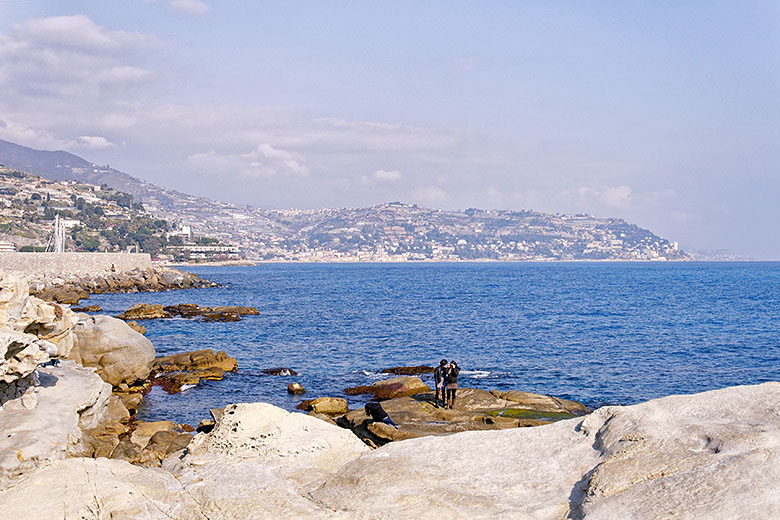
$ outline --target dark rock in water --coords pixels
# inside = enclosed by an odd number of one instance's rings
[[[351,396],[354,395],[359,395],[373,393],[371,389],[368,385],[360,385],[355,387],[351,387],[344,389],[344,393]]]
[[[307,399],[309,400],[304,400],[299,403],[296,407],[297,409],[306,411],[310,411],[312,410],[312,406],[311,406],[314,399]]]
[[[199,351],[182,353],[156,358],[152,365],[152,384],[161,386],[167,393],[176,393],[182,390],[183,385],[197,385],[201,379],[216,380],[223,379],[225,372],[237,370],[237,359],[229,357],[224,351],[219,351],[215,354],[213,350],[207,349]]]
[[[363,409],[352,410],[336,420],[339,426],[349,428],[368,444],[377,446],[394,441],[430,435],[442,435],[471,430],[492,430],[541,425],[586,414],[590,410],[578,403],[553,397],[523,392],[489,392],[477,389],[459,388],[454,410],[440,408],[434,402],[434,396],[432,392],[397,398],[382,401],[382,407],[392,420],[402,426],[398,430],[375,420]]]
[[[180,392],[185,385],[197,385],[201,379],[212,380],[220,380],[224,378],[225,371],[217,366],[203,369],[186,372],[177,372],[157,375],[152,380],[152,384],[161,386],[164,390],[170,394]]]
[[[196,304],[180,304],[168,306],[163,306],[159,304],[148,304],[140,303],[133,306],[117,317],[125,320],[158,319],[175,317],[192,318],[201,317],[204,321],[219,322],[231,322],[240,321],[242,315],[259,315],[259,310],[252,307],[231,306],[201,307]]]
[[[130,321],[126,322],[129,327],[130,327],[137,332],[145,335],[146,331],[146,330],[145,326],[141,325],[136,321]]]
[[[381,400],[413,395],[425,392],[431,392],[431,388],[426,385],[422,380],[416,377],[395,377],[373,383],[367,386],[363,385],[355,387],[348,388],[343,391],[348,395],[373,394],[375,399]]]
[[[80,307],[72,307],[71,310],[75,312],[102,312],[102,308],[98,305],[86,305],[88,306]]]
[[[202,317],[208,321],[240,321],[240,316],[251,315],[259,315],[259,309],[252,307],[234,306],[201,307],[196,304],[176,304],[178,305],[165,306],[164,311],[170,316],[178,316],[186,318]]]
[[[434,373],[434,367],[427,366],[421,365],[422,366],[398,367],[388,368],[381,371],[382,373],[386,373],[398,375],[416,375],[424,373]]]
[[[291,368],[283,367],[274,368],[266,369],[261,370],[262,373],[267,375],[282,376],[294,376],[299,374]]]
[[[299,395],[305,393],[306,391],[299,383],[295,382],[293,382],[288,385],[287,389],[288,393],[295,395]]]
[[[161,304],[148,304],[140,303],[134,305],[116,317],[125,320],[134,320],[157,319],[170,317],[169,313],[166,313]]]
[[[232,313],[240,315],[258,315],[260,314],[258,309],[254,307],[236,306],[219,306],[213,307],[206,308],[209,312],[220,313]]]
[[[241,317],[236,313],[222,312],[216,312],[212,313],[205,313],[201,315],[204,321],[213,322],[233,322],[240,321]]]
[[[163,373],[183,371],[189,371],[217,367],[229,372],[235,372],[237,369],[237,362],[235,358],[230,357],[223,351],[214,352],[211,348],[197,351],[187,352],[159,357],[155,359],[152,365],[151,373]]]

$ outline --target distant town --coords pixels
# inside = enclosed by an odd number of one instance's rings
[[[67,230],[65,241],[68,250],[99,251],[145,251],[160,260],[176,262],[227,261],[382,262],[425,261],[553,261],[592,260],[672,261],[693,259],[676,244],[621,219],[522,211],[468,209],[464,210],[442,210],[395,202],[360,209],[266,210],[211,200],[152,185],[106,166],[98,166],[66,152],[43,152],[0,141],[0,190],[0,249],[45,251],[51,237],[55,217]]]

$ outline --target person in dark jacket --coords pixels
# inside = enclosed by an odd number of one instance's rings
[[[392,421],[386,412],[380,404],[376,402],[370,402],[365,405],[365,411],[368,416],[376,422],[382,422],[391,426],[397,429],[401,427]]]
[[[446,389],[446,397],[445,406],[452,410],[455,402],[457,387],[458,389],[458,376],[460,369],[455,361],[453,359],[447,368],[445,373]]]
[[[441,392],[441,399],[443,406],[446,406],[445,374],[447,369],[447,359],[442,359],[439,366],[435,368],[434,372],[435,394],[435,406],[439,407],[439,396]]]

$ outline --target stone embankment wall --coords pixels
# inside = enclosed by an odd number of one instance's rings
[[[47,274],[56,276],[79,275],[96,275],[113,272],[120,273],[130,272],[136,269],[147,269],[152,267],[150,255],[146,253],[78,253],[74,252],[54,253],[31,253],[9,252],[0,254],[0,273]]]

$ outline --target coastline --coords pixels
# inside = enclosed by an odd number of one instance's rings
[[[383,381],[396,392],[381,403],[402,426],[397,430],[371,420],[362,410],[346,410],[331,398],[312,405],[309,414],[288,412],[264,403],[237,404],[213,411],[213,421],[195,435],[169,421],[134,423],[133,414],[155,359],[154,346],[120,319],[75,313],[68,307],[29,296],[23,280],[3,275],[0,296],[0,338],[6,338],[0,410],[0,498],[8,515],[44,519],[63,515],[97,519],[106,514],[131,518],[265,518],[291,516],[306,518],[375,518],[451,514],[453,510],[466,517],[601,518],[656,518],[670,512],[693,518],[760,518],[780,513],[775,491],[780,447],[779,383],[726,388],[698,394],[670,396],[626,407],[612,406],[551,422],[474,412],[477,400],[489,409],[526,409],[520,398],[559,407],[562,400],[534,394],[462,390],[460,403],[449,417],[434,409],[429,391],[409,377]],[[443,422],[453,425],[452,430],[419,430],[419,426]],[[31,510],[29,504],[45,493],[47,500]],[[407,383],[416,384],[414,393],[404,396]],[[85,483],[76,487],[56,485],[52,482]],[[567,407],[548,410],[549,414],[569,412]],[[431,453],[449,454],[440,462]],[[377,517],[375,503],[386,504]],[[362,428],[362,441],[353,432]],[[444,488],[447,500],[438,500]],[[53,358],[60,366],[48,366]]]

